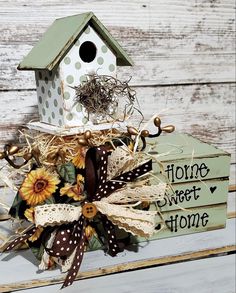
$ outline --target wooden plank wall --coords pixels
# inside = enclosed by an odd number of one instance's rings
[[[16,66],[38,40],[42,34],[55,18],[66,16],[87,11],[93,11],[119,41],[134,60],[135,64],[133,68],[122,67],[119,71],[119,77],[125,79],[132,76],[131,83],[135,86],[142,110],[147,118],[153,114],[163,112],[162,116],[164,121],[174,123],[178,131],[184,131],[190,133],[231,153],[235,151],[234,109],[235,105],[235,68],[234,64],[235,56],[234,29],[235,25],[234,6],[234,0],[201,0],[179,1],[166,0],[132,1],[121,0],[117,1],[106,0],[102,1],[50,0],[27,1],[21,0],[12,1],[6,0],[0,0],[0,107],[1,111],[0,130],[0,145],[16,137],[18,128],[29,120],[37,118],[36,94],[33,72],[17,72]],[[235,155],[231,160],[235,164]]]
[[[43,33],[55,18],[89,11],[93,11],[97,16],[118,40],[136,63],[132,68],[119,68],[119,78],[128,79],[132,76],[131,83],[136,90],[143,113],[147,119],[155,113],[159,113],[165,124],[174,124],[178,132],[187,132],[232,154],[231,161],[231,184],[235,184],[235,33],[235,0],[149,0],[145,1],[137,0],[130,1],[122,0],[113,1],[109,0],[36,0],[0,0],[0,150],[7,141],[16,141],[18,134],[18,129],[27,122],[38,117],[34,76],[33,72],[18,72],[16,68],[18,64],[40,38]],[[121,292],[129,292],[130,286],[140,279],[140,287],[135,291],[140,292],[147,289],[146,284],[150,284],[148,292],[156,292],[156,284],[166,292],[186,292],[191,290],[195,292],[231,292],[235,285],[232,267],[236,264],[232,254],[224,257],[210,258],[194,262],[195,266],[188,262],[160,267],[111,276],[81,281],[81,292],[89,292],[87,288],[96,288],[100,286],[104,292],[110,292],[111,284],[114,289],[116,283]],[[150,257],[145,250],[142,255],[145,261],[142,267],[132,255],[126,261],[140,268],[150,265],[148,258],[156,260],[151,265],[160,263],[160,255],[153,255],[153,251],[159,251],[168,257],[165,263],[173,261],[176,254],[177,262],[187,252],[187,260],[234,251],[235,219],[230,219],[227,223],[227,229],[184,236],[175,239],[183,250],[173,249],[173,238],[151,242],[161,248],[155,249],[150,248]],[[31,287],[53,284],[53,279],[28,282],[36,277],[34,268],[30,267],[31,276],[22,275],[18,282],[24,282]],[[119,264],[106,271],[102,268],[107,261],[111,266],[111,260],[104,260],[103,266],[101,263],[104,258],[103,254],[98,262],[101,267],[102,274],[108,274],[122,268],[125,260],[122,256],[116,259]],[[235,187],[231,186],[228,203],[228,218],[235,218]],[[9,202],[12,195],[0,189],[0,197]],[[210,280],[201,281],[206,270],[212,271]],[[13,283],[12,287],[2,287],[1,292],[6,292],[10,288],[26,288]],[[188,271],[190,280],[183,288],[186,278],[181,279],[180,275],[184,276]],[[19,262],[19,272],[29,264]],[[163,251],[166,246],[167,240],[171,253]],[[154,284],[155,275],[163,276]],[[196,245],[193,250],[189,244],[192,240]],[[55,283],[61,282],[62,277],[57,277]],[[52,292],[57,292],[58,288],[50,287]],[[15,265],[9,263],[9,271]],[[166,273],[171,278],[165,279]],[[199,250],[205,252],[197,255]],[[1,284],[8,283],[5,279]],[[202,243],[208,247],[201,247]],[[194,273],[190,272],[194,267]],[[183,247],[184,242],[187,246]]]

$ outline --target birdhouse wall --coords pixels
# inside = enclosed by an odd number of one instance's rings
[[[42,122],[58,126],[63,126],[64,122],[63,111],[64,113],[63,106],[63,97],[62,93],[61,80],[58,68],[56,68],[52,71],[44,70],[39,70],[35,71],[35,75],[37,91],[38,101],[38,108],[40,120]]]
[[[91,26],[87,26],[84,32],[80,36],[68,53],[63,58],[59,66],[62,85],[62,89],[64,108],[63,106],[64,118],[64,126],[70,126],[68,127],[76,126],[91,125],[91,122],[87,118],[88,116],[81,104],[75,103],[75,90],[72,88],[79,85],[86,80],[86,74],[95,73],[99,75],[107,75],[116,76],[116,57],[106,44],[95,31]]]
[[[77,126],[92,125],[91,121],[88,121],[88,116],[83,106],[75,101],[75,91],[72,87],[80,85],[84,81],[86,81],[86,74],[95,73],[99,75],[107,75],[116,76],[116,57],[103,40],[99,36],[91,26],[87,26],[85,30],[76,41],[61,61],[59,65],[51,71],[45,70],[38,70],[35,72],[38,100],[38,105],[40,121],[49,124],[61,127],[70,127]]]

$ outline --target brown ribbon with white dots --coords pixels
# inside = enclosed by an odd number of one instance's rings
[[[150,160],[142,165],[132,170],[122,174],[108,181],[107,180],[108,151],[105,146],[89,148],[86,154],[85,165],[85,191],[87,194],[87,198],[84,205],[96,201],[98,201],[124,186],[127,182],[131,182],[143,175],[152,170],[152,161]],[[74,252],[74,256],[73,261],[62,287],[63,288],[71,285],[75,279],[81,264],[83,257],[86,240],[85,233],[85,228],[90,219],[82,214],[79,219],[79,220],[72,223],[62,225],[55,227],[56,231],[55,240],[54,238],[53,245],[49,248],[45,247],[45,249],[50,256],[61,258],[63,260],[67,259]],[[108,246],[110,254],[114,256],[120,251],[118,245],[115,232],[115,227],[113,224],[105,215],[101,215],[102,222],[107,235]],[[12,249],[21,242],[26,240],[34,234],[36,227],[30,230],[9,244],[5,250],[7,251]]]
[[[7,246],[6,247],[3,251],[4,252],[9,251],[13,249],[21,243],[22,243],[31,237],[36,231],[36,227],[34,227],[29,230],[25,232],[25,233],[18,237],[14,240]]]

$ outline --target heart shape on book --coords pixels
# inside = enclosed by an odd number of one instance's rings
[[[215,186],[211,187],[210,186],[210,190],[212,194],[213,194],[217,187]]]

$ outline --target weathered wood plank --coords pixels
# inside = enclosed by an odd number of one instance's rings
[[[220,203],[225,203],[227,199],[229,182],[226,180],[205,180],[203,181],[197,181],[189,183],[176,184],[172,184],[173,190],[169,191],[168,196],[167,194],[163,200],[158,202],[158,206],[162,212],[177,210],[181,207],[182,208],[189,208],[198,207],[206,205],[212,205]]]
[[[1,83],[0,88],[5,89],[30,88],[34,87],[33,75],[25,72],[16,73],[16,66],[24,55],[28,53],[33,44],[37,41],[45,30],[55,18],[91,10],[108,26],[112,33],[121,43],[134,60],[136,65],[133,69],[123,68],[120,75],[122,77],[134,76],[132,82],[137,85],[144,84],[158,84],[212,82],[226,82],[234,80],[234,65],[231,61],[234,56],[234,23],[235,19],[234,10],[234,4],[232,0],[226,2],[222,0],[214,4],[210,1],[186,1],[179,4],[172,1],[158,1],[152,0],[145,4],[137,0],[130,3],[123,1],[91,1],[85,3],[81,2],[61,2],[57,0],[49,3],[44,1],[39,4],[16,2],[12,5],[8,5],[7,1],[1,1],[0,21],[1,39],[0,57],[2,68],[0,75]]]
[[[172,86],[162,87],[136,87],[137,95],[144,116],[148,119],[155,113],[160,115],[163,120],[163,124],[175,124],[177,132],[185,132],[191,134],[232,154],[231,162],[235,162],[235,142],[234,138],[235,130],[234,116],[235,100],[235,84],[210,84],[206,85]],[[0,92],[0,98],[1,119],[0,122],[0,145],[2,145],[7,141],[17,139],[17,129],[29,121],[38,117],[37,110],[37,99],[35,91],[15,91],[13,92]]]
[[[235,100],[235,85],[231,83],[235,80],[234,65],[235,37],[234,33],[235,17],[233,0],[205,1],[184,1],[177,3],[171,0],[149,1],[145,3],[140,0],[135,0],[128,3],[124,0],[115,1],[108,0],[100,1],[90,0],[86,1],[68,0],[39,0],[33,3],[25,0],[0,0],[0,91],[19,89],[24,91],[11,93],[0,92],[1,121],[0,126],[0,145],[11,139],[17,139],[16,129],[31,119],[37,118],[35,93],[23,90],[35,88],[32,73],[16,73],[16,65],[38,39],[54,18],[92,10],[111,31],[135,61],[137,65],[132,69],[122,68],[118,77],[125,78],[133,75],[132,83],[136,86],[143,109],[147,118],[155,111],[167,110],[161,115],[165,124],[172,123],[176,125],[178,131],[188,132],[233,154],[235,153],[235,118],[234,114]],[[171,262],[213,255],[233,250],[235,242],[235,227],[231,227],[227,224],[227,229],[195,234],[175,238],[174,247],[172,238],[148,242],[149,253],[141,248],[140,253],[127,252],[116,258],[104,257],[103,252],[87,253],[83,264],[81,277],[87,277]],[[121,279],[121,274],[116,276],[119,292],[131,291],[140,279],[140,283],[134,290],[148,291],[146,285],[150,283],[150,292],[155,292],[158,287],[162,291],[174,292],[193,291],[209,292],[213,287],[215,292],[232,292],[235,285],[233,273],[234,262],[230,261],[230,267],[225,258],[217,265],[214,261],[221,258],[211,258],[207,266],[195,266],[190,262],[186,270],[182,266],[172,270],[167,270],[162,274],[159,270],[153,273],[146,270],[135,276],[135,282],[130,282],[130,278]],[[39,278],[35,273],[37,268],[17,256],[11,260],[14,265],[7,263],[0,264],[1,272],[4,264],[4,274],[0,273],[0,283],[12,282],[12,272],[18,271],[13,280],[33,287],[63,281],[58,271],[43,273]],[[84,288],[87,292],[94,287],[96,291],[100,285],[105,292],[110,292],[111,284],[105,285],[104,279],[87,280],[85,287],[81,285],[80,290]],[[235,218],[235,192],[230,192],[228,198],[228,215]],[[176,84],[209,83],[205,85],[176,86]],[[230,180],[235,185],[235,168]],[[53,292],[57,292],[60,286],[52,287]],[[112,279],[112,288],[115,288],[116,281]],[[153,87],[159,84],[172,86]],[[6,192],[3,198],[10,200]],[[77,285],[68,290],[77,290]],[[141,278],[146,271],[148,277]],[[177,288],[177,280],[182,284]],[[187,287],[185,279],[190,280]],[[149,247],[155,242],[160,244]],[[228,223],[235,223],[233,218]],[[209,84],[218,82],[226,84]],[[234,154],[231,162],[235,162]],[[210,270],[216,269],[211,275]],[[163,254],[152,255],[158,252]],[[154,284],[154,279],[159,282]]]
[[[185,134],[173,133],[172,135],[159,137],[155,140],[151,139],[148,141],[152,147],[149,153],[163,165],[161,166],[154,161],[153,168],[154,173],[161,176],[167,177],[168,182],[172,184],[187,182],[194,182],[196,181],[228,177],[230,172],[230,158],[229,154],[210,145],[202,142],[191,136]]]
[[[10,2],[5,0],[0,2],[1,9],[0,14],[0,24],[8,24],[9,27],[18,24],[28,27],[32,27],[33,32],[31,40],[38,39],[38,35],[35,39],[35,34],[41,33],[40,27],[45,28],[56,18],[83,12],[88,11],[92,11],[108,26],[117,26],[149,30],[159,27],[159,34],[167,35],[170,37],[175,37],[178,41],[178,36],[184,37],[188,35],[188,40],[195,39],[198,32],[205,33],[216,37],[215,42],[221,42],[217,37],[218,32],[222,37],[226,29],[228,37],[233,36],[234,26],[234,1],[230,0],[226,1],[218,1],[213,3],[210,1],[183,1],[179,3],[170,0],[166,1],[162,0],[158,1],[152,0],[145,4],[140,0],[129,2],[121,0],[115,2],[110,0],[100,1],[91,0],[86,2],[80,1],[39,1],[33,3],[28,1],[18,1]],[[11,40],[16,42],[19,40],[17,36],[23,33],[20,26],[18,31],[10,30],[10,29],[1,35],[2,40]],[[41,26],[35,25],[37,21]],[[187,44],[183,41],[183,46]],[[206,46],[205,50],[210,48]],[[14,39],[14,32],[16,36]],[[217,30],[221,28],[219,32]],[[226,44],[222,44],[221,47]]]
[[[204,231],[209,231],[224,228],[226,223],[227,212],[227,208],[226,204],[220,204],[216,205],[192,208],[188,208],[185,210],[178,210],[167,212],[163,212],[161,217],[158,215],[156,218],[156,229],[161,229],[155,233],[150,239],[160,239],[168,237],[173,237],[192,233],[196,233]],[[144,240],[143,238],[138,238],[138,242]]]
[[[206,1],[183,1],[179,3],[169,0],[158,0],[160,1],[150,0],[147,4],[140,0],[135,0],[131,2],[120,0],[115,2],[111,0],[99,1],[95,0],[85,1],[60,1],[56,0],[48,1],[46,0],[34,2],[24,1],[13,1],[2,0],[0,4],[1,9],[0,14],[0,25],[8,24],[9,29],[4,30],[0,37],[4,41],[21,42],[22,32],[28,31],[29,26],[32,30],[32,37],[24,40],[31,41],[38,40],[38,34],[42,33],[41,27],[43,30],[56,18],[88,11],[93,11],[102,21],[105,25],[115,27],[119,26],[125,28],[135,28],[149,31],[158,28],[158,35],[173,38],[177,41],[186,37],[189,42],[194,39],[198,41],[208,42],[209,36],[214,37],[215,48],[220,43],[219,36],[223,37],[227,37],[231,45],[234,37],[234,1],[230,0],[224,1],[221,0],[213,3],[210,0]],[[205,34],[208,38],[195,38],[200,32],[200,35]],[[226,44],[222,43],[219,49],[224,47],[229,49]],[[204,50],[210,50],[211,46],[206,45]],[[182,46],[187,46],[186,42],[181,42]],[[199,44],[200,49],[203,44]],[[17,25],[16,29],[12,28]]]
[[[83,292],[97,292],[110,293],[112,287],[112,292],[117,293],[133,292],[140,293],[146,292],[151,293],[161,292],[176,293],[190,292],[195,293],[207,293],[211,292],[218,293],[233,293],[236,287],[234,271],[235,261],[234,255],[224,256],[194,261],[194,265],[192,262],[187,262],[145,269],[129,272],[85,280],[81,280],[72,286],[67,288],[66,292],[70,293]],[[60,287],[59,285],[54,285],[44,288],[41,287],[32,289],[20,290],[21,293],[40,293],[47,290],[47,293],[53,293],[58,291]]]
[[[122,80],[128,80],[132,77],[130,84],[139,86],[142,85],[161,85],[199,83],[207,83],[234,82],[234,66],[232,62],[234,55],[233,53],[215,53],[215,52],[207,54],[203,53],[196,53],[192,54],[186,53],[173,54],[160,56],[156,53],[153,57],[152,54],[146,61],[143,56],[137,56],[131,51],[130,55],[134,61],[135,65],[132,67],[123,67],[118,69],[118,78]],[[30,89],[35,88],[34,73],[30,71],[17,71],[17,67],[25,54],[26,56],[32,47],[28,45],[23,44],[21,45],[0,45],[0,62],[1,66],[0,77],[0,90],[9,89],[9,90],[18,89]],[[154,49],[157,53],[158,49]]]
[[[227,217],[230,218],[236,218],[236,192],[234,191],[235,192],[231,192],[228,194],[227,203]]]
[[[114,258],[107,256],[101,251],[88,252],[86,253],[79,273],[77,279],[86,278],[101,275],[130,270],[156,265],[171,263],[179,261],[196,259],[225,252],[233,251],[235,248],[235,220],[228,220],[226,229],[177,237],[176,236],[173,249],[173,239],[163,239],[139,244],[137,250],[127,250]],[[65,275],[60,275],[59,270],[46,271],[41,274],[35,274],[36,270],[35,263],[29,250],[8,255],[3,254],[0,258],[4,266],[4,270],[0,275],[0,288],[1,292],[5,292],[18,289],[31,288],[59,283],[63,281]],[[14,280],[12,280],[12,267],[18,273],[14,275]],[[33,262],[32,264],[29,260]]]

